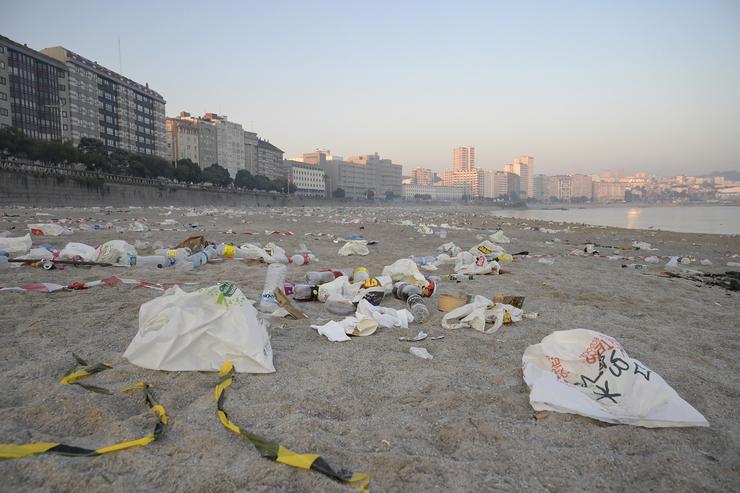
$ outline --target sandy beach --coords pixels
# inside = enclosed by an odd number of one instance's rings
[[[276,373],[263,375],[237,374],[226,403],[231,419],[242,427],[300,452],[321,454],[331,465],[371,475],[370,491],[731,491],[740,489],[740,300],[738,293],[684,279],[658,277],[666,260],[641,270],[621,267],[627,262],[606,259],[613,249],[599,248],[603,257],[567,255],[588,241],[613,247],[646,241],[658,250],[631,255],[694,256],[701,272],[736,270],[725,264],[740,261],[740,237],[566,225],[529,220],[495,218],[490,209],[401,207],[337,208],[273,209],[139,208],[117,209],[3,209],[0,229],[21,237],[29,224],[68,218],[93,223],[112,223],[112,228],[55,237],[34,236],[34,244],[49,243],[60,250],[70,240],[95,246],[112,239],[174,244],[193,234],[204,234],[210,242],[275,242],[291,254],[303,243],[321,260],[314,265],[288,267],[288,280],[300,281],[309,269],[367,267],[374,276],[398,258],[435,253],[438,246],[450,240],[467,250],[500,227],[511,240],[506,251],[532,254],[504,266],[506,274],[481,276],[461,284],[446,279],[452,267],[441,268],[439,293],[462,292],[490,297],[499,292],[526,297],[525,309],[540,314],[487,335],[471,329],[445,331],[434,299],[428,303],[433,318],[407,330],[379,329],[374,335],[333,344],[308,326],[338,318],[317,302],[297,304],[311,320],[269,319]],[[0,292],[0,443],[58,442],[95,448],[147,434],[157,421],[138,393],[107,396],[57,382],[75,367],[72,351],[89,361],[110,363],[114,368],[89,378],[89,383],[115,389],[146,380],[172,419],[162,439],[145,446],[93,458],[44,455],[0,462],[1,491],[105,491],[254,492],[353,491],[319,473],[297,469],[261,458],[251,445],[224,428],[216,416],[213,394],[217,374],[142,370],[121,357],[138,328],[138,307],[162,293],[130,284],[51,293]],[[648,365],[710,422],[710,427],[653,429],[609,424],[572,414],[548,413],[535,419],[521,371],[523,351],[553,331],[588,328],[617,338],[629,354]],[[228,280],[237,283],[249,299],[259,299],[267,265],[227,260],[186,273],[172,269],[67,266],[63,271],[23,267],[0,271],[0,287],[42,282],[64,284],[101,279],[113,275],[158,283],[187,282],[186,292]],[[359,234],[376,241],[367,257],[337,257],[339,246],[330,237],[305,234],[327,233],[338,237]],[[422,234],[400,221],[449,226],[445,237]],[[399,336],[414,336],[419,329],[444,339],[411,343],[398,341]],[[435,358],[425,361],[408,353],[410,345],[425,347]],[[150,232],[116,232],[136,221],[147,223]],[[401,309],[403,303],[388,296],[382,305]],[[534,225],[559,231],[551,234],[529,229]],[[273,230],[293,232],[292,236],[266,235]],[[554,260],[551,266],[538,261],[540,255]]]

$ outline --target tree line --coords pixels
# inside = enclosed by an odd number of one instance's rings
[[[174,163],[161,157],[117,149],[108,151],[102,141],[91,138],[81,138],[77,147],[68,141],[44,141],[31,138],[15,127],[6,127],[0,130],[0,151],[6,155],[37,161],[49,164],[68,165],[82,164],[89,171],[144,178],[169,179],[193,184],[208,183],[221,187],[235,186],[241,188],[292,193],[297,188],[285,178],[271,179],[262,175],[253,175],[247,170],[239,170],[233,180],[229,174],[228,170],[216,163],[202,169],[189,159],[182,159]]]

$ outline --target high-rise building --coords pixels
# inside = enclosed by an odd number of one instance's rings
[[[431,169],[423,168],[419,167],[412,170],[412,183],[419,185],[431,185],[434,183],[434,179],[435,173]]]
[[[284,160],[283,166],[288,172],[288,176],[291,182],[296,188],[295,194],[303,196],[320,197],[326,197],[326,178],[324,169],[320,166],[305,163],[293,160]]]
[[[481,198],[485,197],[485,185],[486,181],[485,170],[473,167],[471,170],[459,171],[452,170],[444,171],[442,177],[442,185],[447,186],[458,186],[462,185],[469,186],[472,192],[472,198]]]
[[[197,125],[191,120],[184,118],[174,118],[168,117],[166,120],[166,137],[169,160],[176,161],[183,159],[190,159],[194,164],[199,164],[199,134]],[[182,112],[180,116],[189,116],[189,114]]]
[[[282,165],[284,152],[266,140],[258,139],[257,174],[265,176],[272,180],[283,177],[287,174],[285,169]]]
[[[520,195],[522,199],[534,197],[534,158],[529,156],[520,156],[514,160],[513,167],[513,172],[520,176]]]
[[[217,163],[228,170],[231,177],[234,178],[239,169],[245,169],[245,158],[244,131],[241,124],[229,121],[227,116],[213,113],[207,113],[201,118],[215,125],[217,138],[216,137],[217,151]]]
[[[244,131],[244,146],[245,168],[247,170],[254,175],[258,174],[259,140],[256,133],[248,131]]]
[[[69,103],[67,93],[67,68],[65,64],[57,60],[0,35],[0,128],[13,125],[29,137],[42,140],[69,140]]]
[[[453,171],[469,171],[475,168],[475,148],[472,146],[461,146],[453,149]]]
[[[327,195],[332,196],[335,191],[340,188],[344,191],[346,197],[356,199],[365,199],[370,190],[379,198],[390,192],[397,196],[401,196],[402,166],[394,163],[389,159],[381,159],[377,153],[365,155],[351,156],[346,162],[338,156],[333,156],[330,151],[319,149],[313,152],[304,154],[302,159],[303,163],[322,167],[325,171]]]
[[[510,200],[515,200],[519,198],[520,190],[520,176],[514,173],[503,171],[496,171],[494,174],[494,198],[504,198]]]
[[[534,176],[534,197],[537,201],[541,202],[545,202],[546,198],[545,194],[546,178],[545,174],[538,174]]]
[[[66,65],[68,73],[67,90],[68,97],[70,138],[76,144],[84,137],[101,140],[109,150],[119,149],[154,155],[165,158],[168,156],[165,135],[165,101],[161,95],[148,87],[148,84],[140,84],[60,46],[43,49],[42,53],[60,61]]]

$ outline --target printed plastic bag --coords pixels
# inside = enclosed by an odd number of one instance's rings
[[[96,261],[104,263],[118,263],[131,264],[130,259],[132,257],[136,257],[137,253],[136,249],[131,245],[123,240],[111,240],[99,246],[96,250]]]
[[[37,235],[55,236],[64,235],[70,235],[74,232],[70,229],[54,223],[42,224],[38,224],[28,224],[28,227],[32,234]]]
[[[70,242],[59,252],[59,258],[62,259],[79,260],[87,262],[93,261],[97,255],[97,250],[93,247],[82,243]]]
[[[268,334],[255,309],[237,286],[227,281],[192,293],[185,292],[176,286],[168,290],[161,296],[141,305],[139,316],[139,330],[125,352],[124,357],[132,363],[143,368],[173,371],[217,371],[225,360],[232,360],[237,372],[260,373],[274,372],[272,349]]]
[[[578,414],[607,422],[649,427],[669,427],[710,426],[705,418],[682,398],[656,373],[639,361],[628,356],[621,344],[609,336],[591,330],[576,329],[554,332],[546,337],[538,344],[528,346],[522,357],[524,380],[530,388],[530,403],[534,409]]]

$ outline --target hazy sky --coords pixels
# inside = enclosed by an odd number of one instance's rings
[[[137,81],[148,82],[167,99],[167,114],[219,112],[266,137],[292,157],[320,146],[342,155],[377,152],[403,165],[406,172],[418,165],[440,170],[449,166],[454,145],[475,145],[479,167],[498,169],[520,153],[535,156],[536,173],[589,172],[609,168],[669,173],[740,169],[740,1],[554,1],[530,2],[334,1],[195,1],[2,1],[0,33],[36,49],[60,45],[118,71],[118,36],[121,40],[123,74]]]

